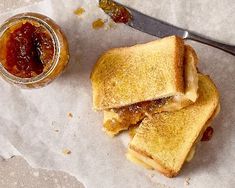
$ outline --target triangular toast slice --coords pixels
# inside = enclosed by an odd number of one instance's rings
[[[209,77],[199,74],[199,97],[195,103],[180,110],[171,112],[166,112],[158,113],[150,117],[145,118],[140,125],[133,139],[129,145],[129,154],[133,157],[160,171],[160,172],[169,177],[176,176],[179,172],[190,151],[194,146],[201,136],[207,126],[210,119],[214,116],[219,106],[219,95],[215,85]]]

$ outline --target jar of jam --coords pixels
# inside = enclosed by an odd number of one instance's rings
[[[3,23],[0,29],[0,74],[6,81],[24,88],[35,88],[42,87],[51,82],[62,73],[68,63],[69,57],[69,50],[67,40],[60,28],[53,20],[43,15],[36,13],[24,13],[12,17]]]

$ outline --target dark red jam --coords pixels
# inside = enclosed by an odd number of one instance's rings
[[[211,140],[211,139],[213,135],[214,130],[213,129],[212,127],[207,127],[207,128],[204,133],[202,138],[201,141],[207,141]]]
[[[120,5],[116,3],[111,0],[100,0],[99,4],[100,8],[102,8],[104,12],[110,16],[114,22],[119,23],[128,23],[132,18],[131,14],[130,13],[125,7]]]
[[[45,67],[52,61],[54,54],[54,44],[51,36],[45,28],[39,25],[33,24],[29,22],[24,22],[18,27],[14,30],[9,33],[6,37],[5,60],[4,66],[8,72],[18,77],[25,78],[29,78],[34,77],[42,73],[43,73]]]

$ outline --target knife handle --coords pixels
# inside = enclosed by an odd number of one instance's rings
[[[211,46],[222,50],[233,55],[235,55],[235,46],[226,44],[210,39],[206,37],[192,32],[186,31],[184,38],[184,39],[196,41],[204,44],[209,45]]]

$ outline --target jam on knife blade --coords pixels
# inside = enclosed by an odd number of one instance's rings
[[[99,6],[104,12],[110,16],[115,23],[128,23],[132,18],[132,17],[129,11],[123,6],[118,4],[111,0],[100,0],[99,2]]]

